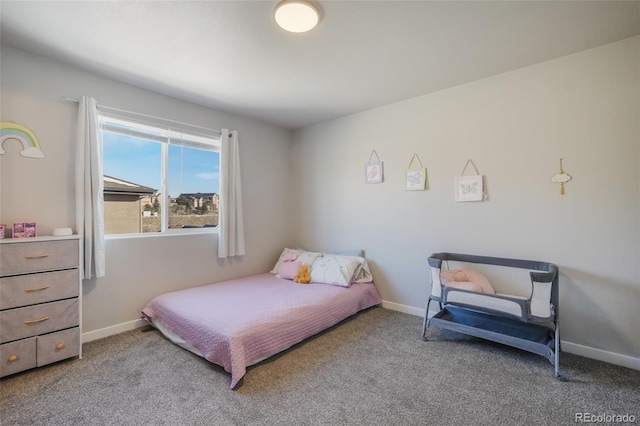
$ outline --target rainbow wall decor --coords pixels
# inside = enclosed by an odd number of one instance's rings
[[[34,133],[28,127],[12,122],[0,122],[0,155],[5,154],[5,150],[3,149],[3,145],[6,140],[13,139],[18,141],[22,144],[23,149],[20,153],[22,156],[32,158],[44,158],[44,155],[40,148],[40,145]]]

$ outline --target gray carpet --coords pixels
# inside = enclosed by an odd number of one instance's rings
[[[134,330],[84,345],[84,357],[8,377],[0,381],[0,425],[352,425],[574,425],[576,413],[596,415],[633,415],[640,424],[640,372],[568,354],[561,354],[561,381],[553,378],[553,367],[545,358],[515,349],[446,331],[430,329],[428,343],[420,338],[421,318],[376,307],[356,315],[333,328],[249,369],[236,391],[229,388],[230,376],[222,369],[172,344],[155,331]]]

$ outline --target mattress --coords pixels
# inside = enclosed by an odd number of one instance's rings
[[[362,310],[381,303],[380,297],[372,283],[354,283],[349,288],[324,284],[300,284],[266,273],[168,293],[153,298],[142,312],[145,317],[171,340],[212,362],[222,367],[231,374],[231,388],[235,387],[246,372],[246,367],[284,350],[330,327]]]

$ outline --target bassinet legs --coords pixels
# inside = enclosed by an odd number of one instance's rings
[[[429,308],[430,304],[433,299],[429,298],[426,305],[426,309],[423,321],[422,330],[421,334],[423,341],[427,341],[428,340],[426,336],[426,330],[428,326],[428,322]],[[441,311],[443,307],[441,302],[439,300],[438,303]]]

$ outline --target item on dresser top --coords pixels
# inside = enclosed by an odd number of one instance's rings
[[[5,239],[0,242],[0,332],[0,377],[77,356],[81,357],[80,304],[81,295],[80,290],[79,259],[80,245],[78,236],[71,236],[64,239],[45,237],[18,239]]]
[[[5,238],[5,234],[6,226],[5,224],[0,224],[0,239],[4,239]]]
[[[24,226],[24,233],[25,238],[33,238],[37,237],[37,225],[34,221],[30,223],[25,223]]]
[[[54,228],[53,232],[53,236],[67,236],[72,235],[72,229],[70,228]]]
[[[25,236],[25,225],[24,221],[19,223],[13,223],[12,230],[12,238],[17,239],[26,237]]]
[[[559,316],[558,268],[553,263],[452,253],[437,253],[430,256],[428,260],[431,270],[432,284],[422,328],[422,338],[426,340],[426,329],[431,326],[452,330],[515,347],[544,356],[555,366],[555,376],[559,377],[559,355],[560,351]],[[446,282],[461,274],[460,270],[466,270],[465,275],[475,275],[476,284],[481,283],[477,289],[452,286]],[[441,310],[430,318],[428,317],[431,300],[438,302]],[[478,278],[486,275],[485,282]],[[488,290],[487,286],[495,291]]]
[[[23,238],[32,238],[37,237],[37,224],[34,222],[20,222],[18,223],[13,223],[12,238],[16,239]]]

